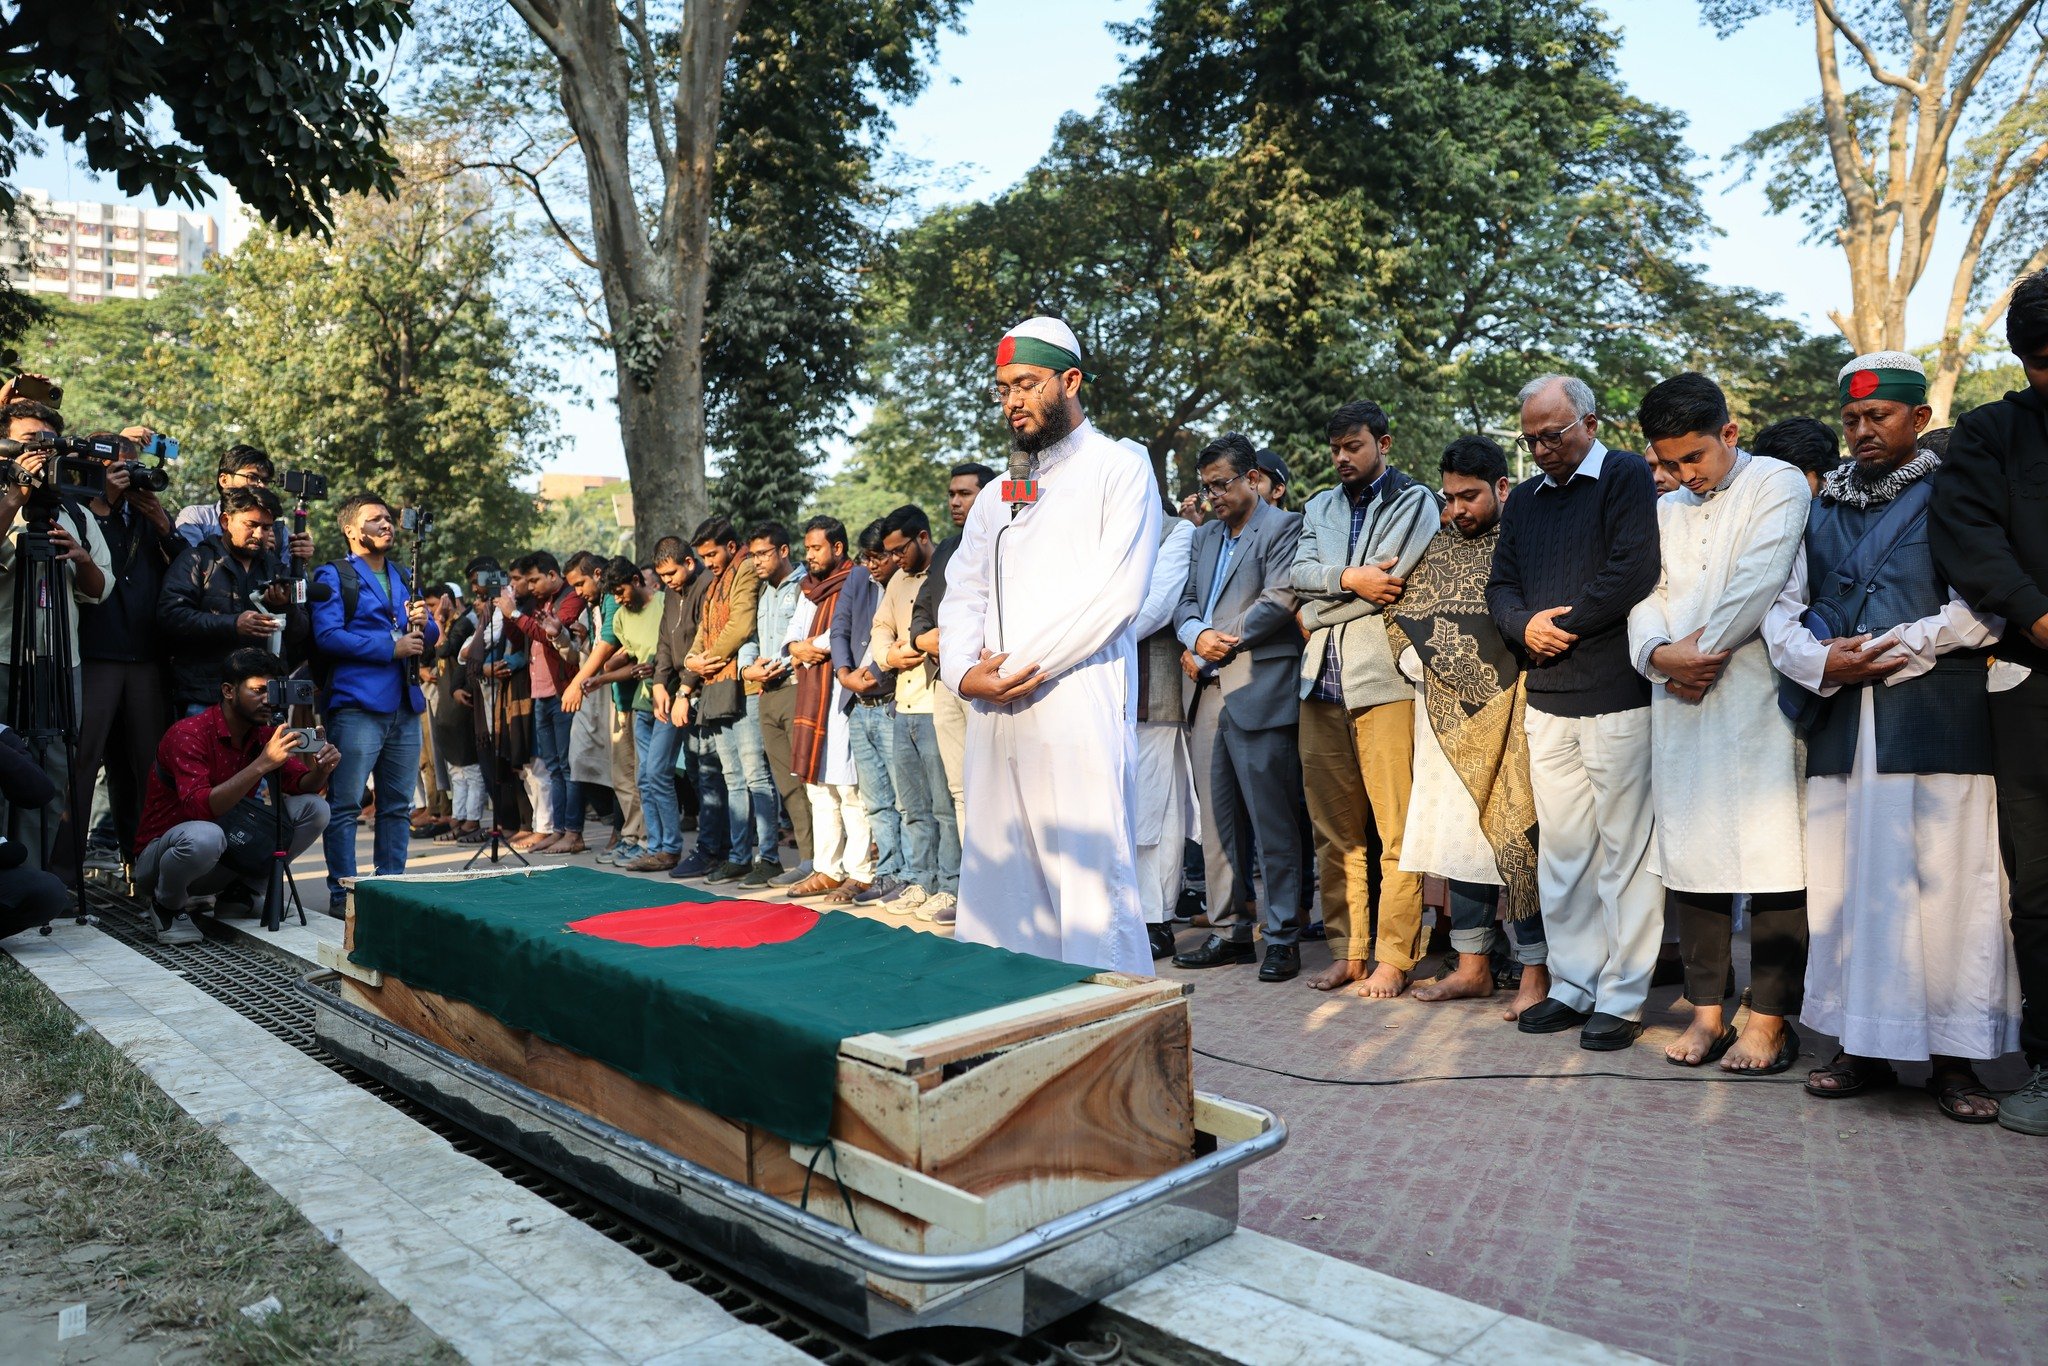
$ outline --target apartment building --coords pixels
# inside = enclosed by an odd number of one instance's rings
[[[167,279],[198,273],[220,244],[213,217],[123,204],[51,200],[45,191],[23,190],[19,231],[26,240],[12,244],[5,254],[4,269],[15,285],[35,293],[62,296],[74,302],[92,303],[104,298],[154,298]]]

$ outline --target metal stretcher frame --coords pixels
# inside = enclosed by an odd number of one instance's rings
[[[1235,1101],[1227,1104],[1263,1127],[1250,1137],[1217,1146],[1177,1168],[1070,1213],[1055,1217],[986,1249],[937,1255],[897,1250],[701,1166],[459,1056],[339,997],[334,972],[316,972],[297,983],[315,1006],[315,1035],[326,1050],[461,1125],[655,1230],[867,1337],[919,1327],[968,1326],[1025,1334],[1065,1316],[1235,1231],[1239,1170],[1278,1151],[1288,1139],[1285,1125],[1269,1111]],[[940,1293],[916,1309],[876,1292],[871,1275],[937,1287]],[[815,1173],[822,1190],[834,1181],[828,1160]]]

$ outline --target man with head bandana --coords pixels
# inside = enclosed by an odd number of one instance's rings
[[[1772,662],[1787,681],[1780,702],[1806,732],[1809,954],[1801,1021],[1840,1040],[1841,1051],[1806,1079],[1809,1093],[1832,1100],[1894,1084],[1893,1060],[1930,1061],[1928,1086],[1944,1115],[1966,1123],[1992,1123],[1999,1105],[1976,1079],[1971,1060],[1995,1059],[2018,1043],[2019,999],[2013,959],[2003,920],[1985,654],[2004,622],[1970,610],[1937,568],[1928,541],[1936,456],[1917,440],[1929,421],[1924,370],[1910,354],[1883,351],[1852,360],[1839,374],[1842,426],[1854,460],[1823,478],[1789,582],[1764,625]]]
[[[957,938],[1116,971],[1148,975],[1152,964],[1136,879],[1135,623],[1146,596],[1160,542],[1161,500],[1149,461],[1098,432],[1082,415],[1079,394],[1086,375],[1074,333],[1058,319],[1038,316],[1009,331],[997,345],[994,392],[1016,447],[1030,455],[1030,479],[994,481],[982,490],[965,521],[939,613],[942,678],[969,705]]]

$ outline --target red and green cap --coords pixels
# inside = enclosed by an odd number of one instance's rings
[[[1889,400],[1916,406],[1925,402],[1928,383],[1922,363],[1908,352],[1882,351],[1859,356],[1843,367],[1838,374],[1839,401],[1844,405],[1865,400]]]
[[[1081,369],[1084,381],[1093,382],[1098,376],[1083,367],[1077,338],[1065,323],[1055,318],[1040,316],[1029,319],[1013,328],[998,342],[995,363],[998,368],[1014,363],[1042,367],[1058,373],[1071,369]]]

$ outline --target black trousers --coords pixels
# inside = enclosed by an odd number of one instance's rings
[[[108,795],[120,848],[131,857],[140,853],[133,846],[143,798],[144,784],[169,721],[162,668],[158,663],[88,660],[82,666],[82,706],[78,739],[78,762],[71,776],[71,795],[61,820],[50,866],[66,882],[72,874],[71,822],[90,820],[94,786],[103,765],[107,773]]]
[[[2021,1045],[2030,1067],[2048,1064],[2048,677],[2038,672],[2016,688],[1989,696],[1994,741],[1999,830],[2004,865],[2010,882],[2011,929],[2023,1002]]]
[[[1796,1014],[1803,1001],[1803,978],[1809,949],[1805,891],[1753,894],[1748,898],[1752,957],[1751,1006],[1756,1013],[1784,1016]],[[1727,992],[1731,962],[1733,893],[1674,892],[1686,981],[1686,998],[1696,1005],[1720,1003]]]

